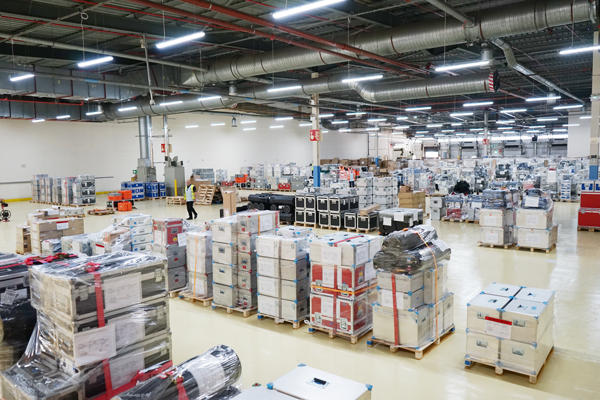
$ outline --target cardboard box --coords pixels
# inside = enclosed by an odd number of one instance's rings
[[[17,242],[16,245],[16,251],[20,253],[30,253],[32,249],[31,244],[32,243],[23,243]]]
[[[221,192],[223,199],[223,204],[224,216],[227,217],[232,215],[236,213],[237,202],[236,200],[237,194],[235,191],[221,190]]]

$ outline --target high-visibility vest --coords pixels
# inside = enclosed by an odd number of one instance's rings
[[[193,184],[191,184],[187,187],[186,192],[186,201],[193,201],[195,200],[195,196],[194,189],[195,188]]]

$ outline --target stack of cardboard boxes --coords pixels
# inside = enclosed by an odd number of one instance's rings
[[[433,221],[439,221],[446,216],[446,212],[445,201],[444,197],[430,197],[431,219]]]
[[[46,174],[32,175],[31,185],[31,189],[32,201],[37,202],[45,202],[45,183],[44,178],[49,176]]]
[[[52,203],[61,204],[62,204],[62,179],[64,179],[60,177],[57,177],[53,178],[49,178],[52,179]]]
[[[308,300],[310,291],[308,253],[309,242],[308,238],[311,233],[310,228],[296,228],[290,227],[277,230],[277,235],[261,235],[256,239],[258,280],[258,313],[279,320],[284,320],[296,323],[308,316],[309,312]]]
[[[365,177],[356,179],[356,185],[357,189],[356,190],[359,197],[359,208],[362,209],[369,206],[373,204],[373,179],[375,178],[369,177]]]
[[[75,177],[63,177],[61,182],[62,186],[62,199],[61,204],[68,205],[72,205],[74,200],[73,195],[73,185],[76,179]]]
[[[60,218],[58,210],[48,210],[36,220],[30,221],[31,243],[31,251],[36,254],[42,254],[43,250],[43,242],[47,240],[57,240],[60,244],[60,239],[64,236],[70,236],[84,234],[84,218]]]
[[[472,362],[480,362],[535,376],[539,373],[554,345],[553,336],[554,312],[554,291],[497,283],[492,283],[467,304],[467,341],[465,363],[470,366]]]
[[[16,231],[16,252],[21,255],[31,253],[32,249],[31,242],[31,232],[30,228],[32,228],[27,224],[22,224],[17,226]]]
[[[153,234],[152,218],[150,215],[138,214],[130,214],[126,215],[113,217],[111,225],[98,233],[90,237],[90,245],[92,250],[92,254],[97,255],[116,252],[121,250],[137,252],[152,252]]]
[[[374,254],[381,249],[381,237],[359,235],[355,234],[335,233],[310,240],[310,282],[311,286],[310,303],[310,323],[312,327],[338,333],[350,335],[356,339],[372,329],[372,304],[376,296],[374,285],[376,277],[372,261]]]
[[[401,186],[400,191],[398,194],[398,207],[403,208],[412,208],[421,209],[425,214],[426,204],[426,196],[424,191],[410,191],[407,186]]]

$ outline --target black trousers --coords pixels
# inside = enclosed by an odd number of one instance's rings
[[[192,218],[196,218],[198,214],[197,213],[193,207],[194,203],[193,201],[187,201],[187,209],[190,220]]]
[[[349,184],[351,188],[355,187],[355,181],[350,181]]]

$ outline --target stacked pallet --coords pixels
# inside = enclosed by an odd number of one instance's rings
[[[154,219],[152,227],[153,242],[152,247],[152,252],[162,254],[167,258],[168,276],[168,288],[169,292],[183,289],[187,284],[186,261],[186,240],[183,219],[179,218],[164,218],[162,219]]]
[[[187,259],[188,281],[186,289],[180,293],[180,297],[195,299],[208,299],[212,298],[213,284],[212,235],[212,231],[207,230],[187,233]]]
[[[583,181],[581,189],[581,203],[578,212],[578,230],[586,229],[590,231],[600,231],[600,180],[593,181]]]
[[[528,189],[525,194],[520,207],[516,210],[517,248],[537,249],[549,251],[556,246],[558,237],[558,225],[553,224],[554,205],[551,196],[539,189]]]
[[[515,202],[515,194],[509,190],[505,189],[486,189],[483,193],[483,207],[480,211],[479,215],[480,235],[479,245],[486,245],[492,247],[502,247],[507,248],[515,244],[515,230],[516,214],[515,209],[519,203],[517,198]]]

